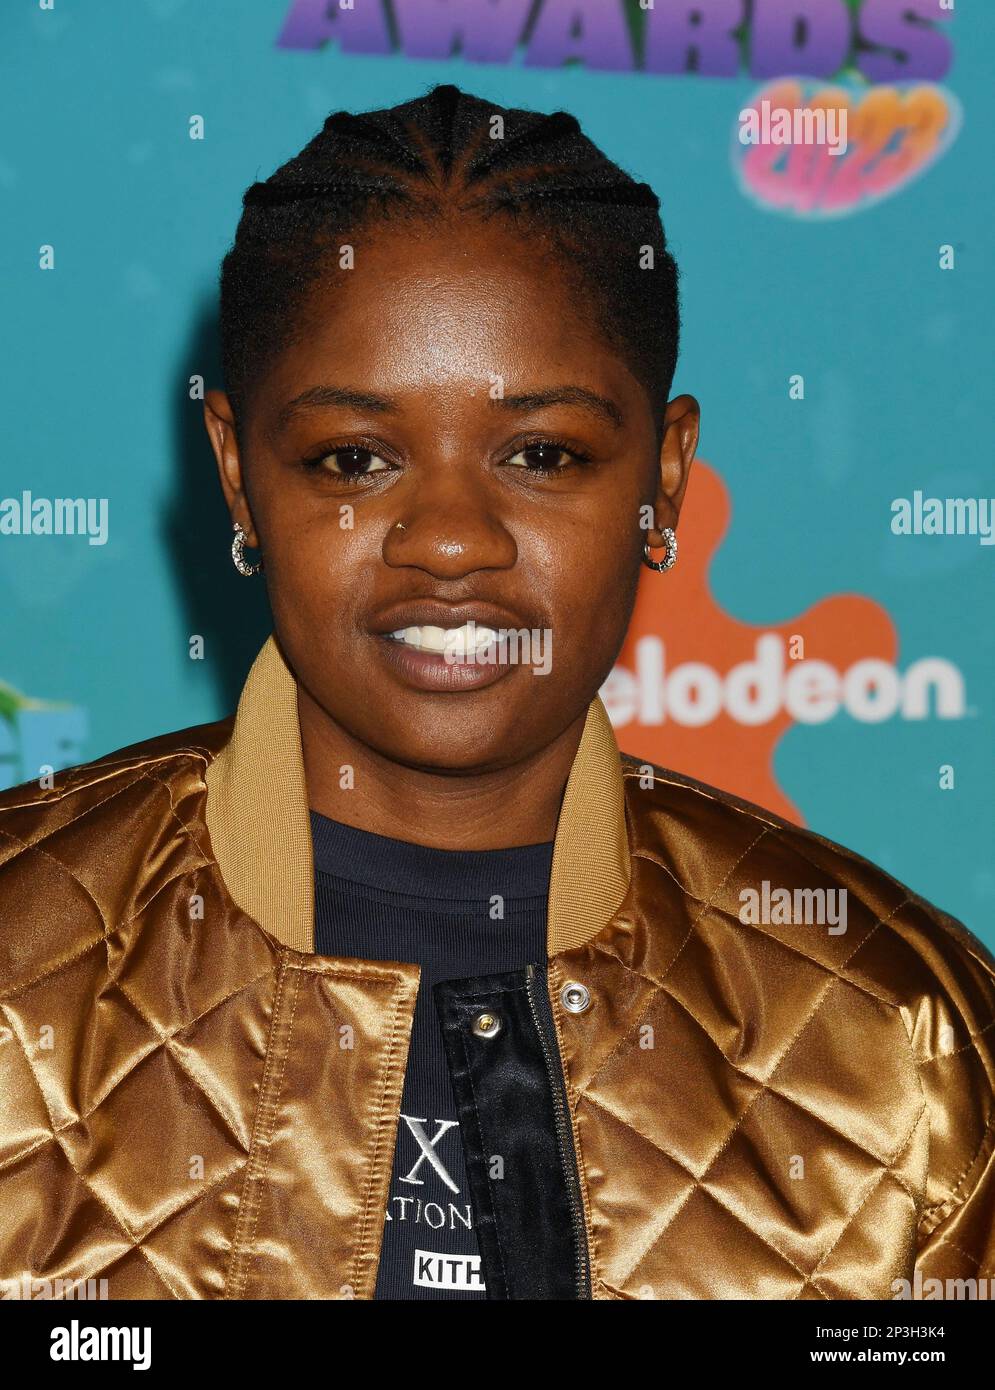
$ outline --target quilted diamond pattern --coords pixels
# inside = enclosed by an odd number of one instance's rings
[[[891,1298],[893,1280],[942,1263],[945,1235],[930,1238],[938,1212],[965,1227],[960,1273],[988,1273],[995,1257],[992,1231],[995,963],[961,926],[855,855],[757,809],[660,769],[653,790],[642,789],[630,764],[626,781],[630,823],[648,827],[635,851],[630,892],[611,928],[594,942],[557,960],[555,979],[580,978],[591,987],[595,1005],[586,1015],[558,1018],[591,1233],[596,1298]],[[846,932],[831,935],[822,924],[741,921],[742,891],[770,886],[847,889]]]
[[[551,961],[554,1008],[573,1115],[596,1298],[890,1298],[895,1277],[995,1277],[995,960],[957,923],[857,856],[748,805],[663,770],[647,792],[627,769],[632,865],[630,891],[611,924],[592,941]],[[15,789],[0,796],[0,902],[17,903],[16,930],[0,929],[0,1276],[108,1277],[112,1298],[369,1297],[417,976],[414,966],[337,961],[285,950],[235,907],[220,876],[204,825],[204,769],[227,735],[220,726],[200,743],[187,732],[61,775],[54,790]],[[845,934],[808,924],[741,920],[742,892],[764,884],[848,892]],[[566,1017],[555,1002],[565,979],[585,981],[592,1008]]]
[[[418,972],[415,966],[332,960],[289,950],[243,913],[231,898],[211,849],[204,816],[206,767],[231,732],[227,723],[165,737],[60,776],[52,792],[26,786],[0,795],[0,903],[16,904],[0,940],[0,1279],[107,1279],[110,1298],[192,1298],[371,1297]]]
[[[5,815],[0,836],[0,892],[28,907],[16,933],[0,932],[3,989],[0,1004],[7,1041],[0,1050],[4,1122],[0,1166],[8,1240],[16,1246],[19,1223],[30,1250],[29,1269],[39,1277],[89,1278],[114,1273],[118,1297],[196,1296],[168,1255],[171,1233],[194,1212],[201,1232],[231,1232],[252,1130],[258,1040],[274,978],[272,952],[250,923],[219,934],[222,892],[197,841],[173,814],[169,789],[148,768],[125,768],[72,798],[70,773],[48,835],[40,835],[28,811]],[[83,825],[104,852],[81,855],[77,838]],[[148,853],[149,873],[128,872],[128,857]],[[160,843],[149,846],[149,816],[163,816]],[[38,1192],[58,1193],[58,1201],[39,1213]]]

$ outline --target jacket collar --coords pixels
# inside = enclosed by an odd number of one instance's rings
[[[208,767],[206,817],[214,852],[227,887],[236,904],[283,945],[307,954],[314,951],[314,876],[308,800],[297,710],[297,684],[274,638],[269,637],[254,662],[241,695],[230,738]],[[590,703],[583,733],[567,783],[555,836],[548,908],[548,955],[584,945],[613,918],[627,890],[630,870],[621,763],[614,732],[602,701],[597,697]]]

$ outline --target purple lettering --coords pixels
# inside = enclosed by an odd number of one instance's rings
[[[503,63],[512,60],[526,24],[533,0],[392,0],[402,51],[411,58],[447,58],[459,51],[468,62]]]
[[[751,73],[757,77],[792,75],[832,76],[843,66],[850,49],[851,39],[849,10],[842,0],[755,0],[751,41]]]
[[[872,83],[942,79],[952,66],[952,44],[938,25],[952,16],[935,0],[864,0],[861,6],[845,0],[656,0],[643,12],[642,65],[647,73],[734,77],[740,72],[744,32],[749,46],[749,68],[754,77],[798,76],[833,77],[850,59]],[[444,59],[458,55],[473,63],[512,63],[533,22],[524,61],[528,67],[558,67],[573,60],[595,70],[632,71],[637,60],[626,14],[633,0],[389,0],[308,0],[292,0],[275,46],[291,50],[316,50],[331,42],[347,53],[388,54],[393,46],[387,11],[392,15],[401,50],[413,59]]]
[[[644,67],[647,72],[669,74],[693,72],[707,77],[732,77],[738,74],[740,66],[740,44],[732,32],[744,22],[745,0],[713,0],[706,10],[702,0],[657,0],[653,10],[647,11],[644,41]]]
[[[337,0],[294,0],[275,45],[289,49],[315,49],[334,39],[344,52],[371,53],[390,53],[391,45],[381,0],[353,0],[353,8],[343,8]]]
[[[539,14],[524,62],[529,66],[558,67],[569,59],[581,59],[588,67],[619,71],[633,69],[633,56],[630,36],[622,7],[614,0],[546,0]]]
[[[935,0],[867,0],[860,14],[860,33],[866,42],[878,46],[876,51],[862,51],[857,54],[857,66],[871,82],[890,82],[911,79],[940,80],[950,68],[952,58],[950,40],[925,20],[930,19],[949,20],[950,11],[941,12]]]

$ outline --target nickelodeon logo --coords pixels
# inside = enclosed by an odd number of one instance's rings
[[[797,723],[819,724],[843,711],[860,722],[875,723],[897,716],[906,719],[959,718],[965,715],[964,682],[961,673],[951,662],[936,657],[917,660],[902,673],[884,659],[864,658],[842,672],[821,659],[788,660],[789,642],[776,632],[757,636],[753,658],[736,664],[723,673],[702,661],[688,661],[667,672],[665,642],[649,635],[635,640],[634,671],[617,665],[599,692],[615,728],[623,728],[634,721],[644,726],[671,722],[695,728],[711,723],[724,714],[741,726],[767,724],[783,713]]]
[[[833,738],[831,721],[838,716],[869,732],[887,721],[957,720],[969,716],[963,676],[956,664],[933,654],[898,665],[898,637],[891,616],[879,602],[855,593],[828,595],[782,622],[746,623],[722,609],[711,590],[708,569],[730,521],[729,497],[721,478],[699,457],[693,466],[680,522],[680,559],[668,574],[643,572],[625,644],[600,693],[624,752],[729,791],[797,822],[804,820],[774,776],[774,753],[779,740],[793,727],[811,728],[813,737]],[[779,565],[772,552],[768,564]]]

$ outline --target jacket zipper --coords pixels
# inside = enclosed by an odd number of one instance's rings
[[[590,1298],[590,1274],[586,1232],[574,1146],[568,1115],[568,1105],[565,1084],[553,1030],[554,1043],[551,1050],[546,1030],[541,1022],[535,987],[535,967],[530,963],[526,968],[526,992],[533,1019],[542,1049],[552,1094],[558,1144],[570,1207],[574,1237],[576,1274],[575,1283],[578,1299]],[[542,993],[544,1013],[552,1030],[553,1026],[552,1009],[545,988]]]

